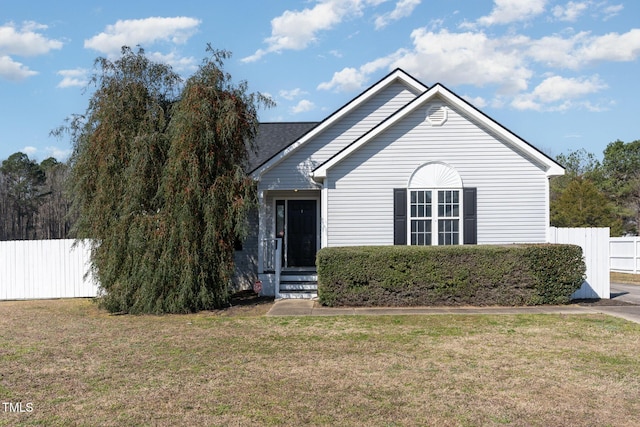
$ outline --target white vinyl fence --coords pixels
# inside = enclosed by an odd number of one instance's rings
[[[640,273],[640,237],[634,236],[636,237],[614,237],[610,239],[610,267],[611,271],[625,273],[631,273],[636,274]]]
[[[98,285],[91,275],[85,276],[89,269],[89,244],[79,244],[73,247],[74,239],[59,240],[17,241],[0,242],[0,300],[55,298],[94,297],[98,295]],[[587,278],[580,289],[571,296],[576,299],[587,298],[610,299],[609,262],[610,241],[608,228],[549,228],[548,239],[549,243],[568,243],[578,245],[582,247],[587,267]],[[639,243],[636,239],[631,246],[631,257],[617,256],[611,258],[611,267],[624,265],[638,266]],[[611,243],[612,253],[619,250],[614,242],[624,238],[612,238]]]
[[[610,299],[609,252],[609,228],[561,228],[549,227],[548,237],[549,243],[555,243],[574,244],[582,247],[586,266],[587,268],[586,273],[587,277],[581,288],[572,295],[572,299],[591,299],[595,298]]]
[[[75,240],[69,239],[59,240],[6,241],[0,242],[0,300],[58,298],[89,297],[97,297],[98,289],[97,282],[89,275],[84,278],[89,269],[89,245],[79,243],[73,247]]]

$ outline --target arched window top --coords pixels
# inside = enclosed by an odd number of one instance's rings
[[[431,162],[420,166],[413,173],[409,181],[408,188],[462,188],[462,181],[458,172],[450,166],[441,162]]]

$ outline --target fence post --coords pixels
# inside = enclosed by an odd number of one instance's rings
[[[637,269],[638,261],[638,247],[639,239],[637,236],[632,238],[633,240],[633,266],[632,270],[633,274],[637,274],[638,272],[638,267]]]

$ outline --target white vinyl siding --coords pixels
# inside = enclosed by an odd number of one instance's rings
[[[437,99],[417,109],[387,131],[373,139],[329,170],[326,183],[329,189],[327,200],[327,237],[329,246],[393,244],[393,188],[406,188],[412,173],[423,164],[435,161],[443,162],[458,171],[464,186],[477,188],[477,244],[528,242],[542,242],[546,241],[547,215],[547,177],[541,168],[468,118],[461,115],[457,109],[449,106],[447,121],[441,126],[431,126],[424,118],[429,107],[440,105]]]
[[[309,178],[309,172],[361,136],[415,98],[417,94],[411,91],[403,84],[396,82],[391,84],[373,96],[352,112],[297,149],[265,173],[259,183],[259,189],[314,189],[318,187]]]

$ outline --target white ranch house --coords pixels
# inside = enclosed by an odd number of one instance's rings
[[[565,173],[562,166],[440,84],[428,87],[398,68],[319,123],[261,123],[257,141],[258,154],[251,159],[251,176],[258,182],[259,208],[251,220],[252,232],[236,254],[238,279],[246,284],[261,280],[263,294],[281,297],[311,297],[316,291],[315,254],[322,247],[356,245],[416,245],[546,243],[549,223],[549,178]]]

